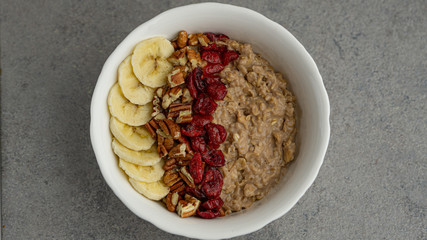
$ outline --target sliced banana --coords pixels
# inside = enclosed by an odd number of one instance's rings
[[[122,90],[125,97],[131,102],[135,104],[142,105],[146,104],[152,101],[154,95],[155,89],[144,85],[137,79],[133,72],[131,61],[131,56],[128,56],[120,65],[118,69],[118,82]]]
[[[107,99],[109,108],[111,114],[122,122],[132,126],[139,126],[143,125],[148,122],[151,118],[152,110],[152,103],[148,103],[144,105],[136,105],[130,102],[123,94],[119,85],[116,83],[111,89]]]
[[[121,122],[115,117],[110,117],[110,129],[113,135],[121,144],[130,149],[136,151],[147,150],[151,148],[155,141],[147,130],[144,126],[139,126],[137,127],[128,125]]]
[[[167,61],[167,58],[174,52],[174,48],[169,40],[163,37],[154,37],[149,39],[144,40],[137,44],[133,52],[131,61],[134,73],[141,83],[147,86],[154,88],[161,87],[167,83],[167,75],[171,72],[173,67],[172,64]]]
[[[146,197],[152,200],[160,200],[164,197],[169,193],[169,188],[164,184],[162,180],[156,181],[158,182],[147,183],[136,180],[132,178],[129,178],[129,180],[134,189]]]
[[[144,182],[154,182],[159,181],[162,177],[164,173],[163,167],[164,163],[164,160],[162,160],[156,164],[152,166],[141,166],[125,161],[122,159],[119,160],[119,165],[125,172],[128,176],[136,180]]]
[[[121,144],[115,139],[113,139],[112,146],[113,150],[118,157],[128,162],[142,166],[152,166],[158,163],[161,159],[157,151],[157,146],[154,144],[149,150],[141,151],[137,151],[131,150],[125,147]]]

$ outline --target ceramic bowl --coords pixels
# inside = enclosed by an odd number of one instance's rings
[[[140,25],[123,40],[105,62],[99,77],[92,97],[90,133],[93,149],[103,177],[116,195],[134,214],[167,232],[188,237],[207,239],[228,238],[253,232],[260,229],[269,223],[281,217],[293,207],[315,180],[322,163],[328,144],[330,132],[329,121],[330,108],[327,94],[320,74],[314,61],[298,40],[283,27],[260,14],[249,9],[225,4],[213,3],[202,3],[175,8],[167,11]],[[297,136],[298,154],[295,160],[277,186],[263,199],[257,202],[249,209],[220,218],[208,220],[195,217],[182,219],[175,213],[170,212],[159,202],[149,200],[134,190],[123,172],[119,169],[118,162],[111,148],[112,136],[109,130],[109,111],[107,105],[107,97],[109,90],[117,80],[117,69],[122,60],[128,56],[139,41],[155,36],[163,36],[169,39],[174,38],[180,29],[191,33],[200,32],[220,32],[240,41],[251,43],[255,52],[261,53],[272,64],[276,71],[282,72],[287,78],[289,85],[296,96],[298,105],[297,115],[299,123]]]

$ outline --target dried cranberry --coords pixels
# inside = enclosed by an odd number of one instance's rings
[[[220,212],[216,211],[209,210],[203,211],[197,210],[196,212],[199,217],[206,219],[212,219],[220,216],[221,215]]]
[[[189,123],[191,124],[188,124],[184,127],[181,128],[181,133],[186,136],[191,137],[196,137],[201,135],[205,133],[203,127],[196,125]]]
[[[202,59],[210,63],[221,63],[221,56],[218,52],[212,51],[203,51],[201,55]]]
[[[195,83],[194,78],[192,72],[190,75],[189,73],[186,79],[186,85],[189,91],[191,96],[196,99],[197,99],[198,95],[198,94]]]
[[[201,208],[205,209],[206,210],[218,210],[222,207],[224,203],[222,199],[220,198],[216,198],[218,199],[214,199],[208,200],[206,201],[201,204]]]
[[[208,137],[208,144],[211,149],[217,149],[221,143],[222,143],[225,141],[227,134],[227,133],[224,127],[218,124],[210,123],[205,126],[205,127]]]
[[[185,192],[195,197],[200,200],[202,200],[206,199],[206,197],[203,192],[199,189],[197,188],[193,188],[187,185],[185,187]]]
[[[193,110],[197,113],[204,115],[209,115],[213,113],[216,110],[217,106],[217,105],[213,100],[206,96],[204,96],[197,99],[193,107]]]
[[[225,160],[222,151],[218,150],[212,150],[208,152],[207,152],[202,155],[203,160],[208,164],[211,166],[218,167],[224,166],[225,164]]]
[[[189,172],[193,179],[195,184],[197,184],[201,182],[203,178],[204,169],[203,168],[203,164],[200,153],[196,152],[193,156],[189,164]]]
[[[199,136],[198,137],[194,137],[190,139],[191,141],[191,148],[195,151],[197,151],[201,153],[206,153],[207,151],[207,146],[205,141],[203,137]]]
[[[190,123],[199,126],[204,126],[209,123],[213,120],[213,116],[209,115],[201,115],[197,114],[199,115],[193,115],[192,122]]]
[[[204,81],[209,85],[214,83],[221,82],[221,78],[219,76],[213,75],[206,75],[208,76],[204,76]]]
[[[214,100],[219,101],[219,100],[223,100],[227,94],[227,90],[226,86],[223,83],[219,82],[209,84],[206,90],[207,94]]]
[[[211,199],[215,199],[219,197],[221,193],[223,184],[223,177],[221,173],[218,169],[211,167],[205,171],[204,175],[203,184],[201,187],[202,192],[204,193],[207,198]]]
[[[211,41],[219,41],[217,40],[222,41],[230,38],[226,35],[221,33],[217,33],[207,32],[203,34],[205,34]]]
[[[214,64],[208,64],[204,67],[203,72],[204,75],[210,75],[212,74],[221,72],[224,68],[224,65],[220,64],[221,63],[218,63]]]
[[[227,51],[227,46],[225,45],[218,45],[214,43],[212,44],[207,45],[209,46],[203,47],[202,46],[203,51],[213,51],[222,53]]]
[[[191,74],[193,75],[194,83],[195,86],[198,91],[198,93],[204,93],[207,86],[207,85],[203,79],[202,78],[202,74],[203,72],[201,68],[199,67],[198,67],[194,69]]]
[[[239,54],[235,51],[228,51],[224,53],[222,59],[222,61],[225,67],[226,66],[232,61],[235,60],[239,57]]]

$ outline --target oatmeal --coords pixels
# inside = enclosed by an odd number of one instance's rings
[[[280,73],[275,73],[273,69],[265,59],[254,53],[250,44],[242,43],[232,40],[226,40],[228,47],[240,53],[240,57],[234,64],[230,64],[219,74],[227,87],[228,93],[224,100],[218,103],[218,107],[214,115],[214,121],[226,127],[228,135],[226,140],[219,149],[223,151],[227,164],[221,169],[224,176],[223,189],[221,195],[226,213],[237,211],[250,207],[254,201],[262,199],[280,179],[281,173],[285,171],[286,164],[294,159],[296,130],[295,125],[295,114],[294,110],[295,98],[287,88],[286,81]]]

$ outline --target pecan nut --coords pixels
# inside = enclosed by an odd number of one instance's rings
[[[163,166],[163,168],[165,171],[173,169],[177,167],[177,160],[174,158],[169,158],[165,163]]]
[[[180,176],[184,181],[187,185],[193,188],[195,188],[194,180],[193,179],[191,175],[187,170],[185,166],[183,166],[178,173],[179,173]]]
[[[175,193],[169,193],[166,197],[166,205],[168,210],[172,212],[175,212],[176,208],[177,205],[179,200],[179,196],[177,192],[173,192]]]
[[[180,143],[174,147],[169,151],[169,155],[171,158],[180,157],[185,157],[186,155],[187,144],[185,143]]]
[[[164,122],[167,126],[169,130],[169,132],[173,139],[177,140],[178,139],[181,137],[181,130],[178,124],[169,119],[165,119]]]
[[[188,35],[186,31],[180,31],[178,34],[177,44],[179,48],[184,48],[187,44],[188,39]]]
[[[178,173],[174,170],[170,170],[166,171],[163,177],[163,180],[165,184],[169,187],[174,185],[176,183],[181,180],[181,179]]]
[[[200,201],[197,199],[187,194],[185,196],[185,200],[180,200],[178,203],[176,210],[179,216],[183,218],[188,217],[189,217],[195,214],[200,205]]]

